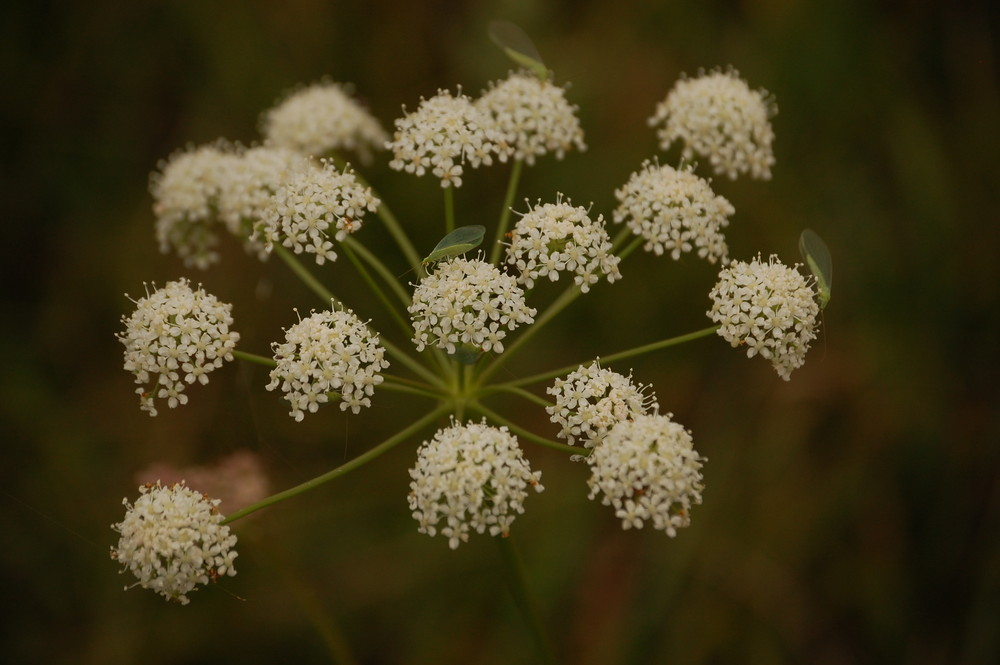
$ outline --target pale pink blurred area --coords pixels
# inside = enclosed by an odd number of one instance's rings
[[[231,513],[266,497],[269,493],[269,481],[259,454],[246,450],[240,450],[216,460],[213,464],[181,467],[161,462],[154,463],[138,471],[135,476],[137,483],[158,482],[165,484],[185,481],[187,486],[221,502],[218,509],[224,514]]]

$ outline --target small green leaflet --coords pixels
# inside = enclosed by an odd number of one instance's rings
[[[463,254],[477,247],[482,243],[486,229],[482,225],[460,226],[442,238],[428,256],[422,260],[422,265],[428,265],[456,255]]]
[[[799,244],[800,252],[810,270],[816,279],[820,308],[824,309],[831,298],[832,280],[833,271],[831,254],[826,244],[816,233],[809,229],[804,229],[800,235]]]
[[[490,23],[488,30],[491,40],[505,52],[507,56],[519,65],[531,71],[543,81],[547,80],[549,73],[536,47],[523,29],[511,22],[503,20],[495,20]]]

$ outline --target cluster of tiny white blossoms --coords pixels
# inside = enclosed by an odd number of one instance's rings
[[[577,107],[567,102],[564,89],[529,72],[512,72],[505,80],[489,84],[490,88],[476,100],[475,105],[490,116],[506,144],[513,148],[513,157],[530,165],[534,164],[536,157],[553,151],[559,160],[573,147],[581,151],[586,149],[580,124],[576,115]]]
[[[558,280],[560,271],[575,272],[575,282],[585,294],[602,274],[611,282],[621,278],[618,266],[620,258],[610,253],[612,244],[605,228],[603,216],[591,221],[585,208],[572,206],[568,200],[564,202],[559,196],[556,203],[537,204],[522,215],[513,228],[507,254],[507,263],[514,265],[519,271],[518,281],[531,289],[536,278],[547,277],[552,281]]]
[[[311,314],[286,330],[285,342],[272,344],[277,365],[270,373],[271,382],[266,386],[269,391],[280,387],[291,406],[290,415],[297,421],[303,420],[306,411],[313,413],[317,411],[319,404],[326,403],[330,392],[340,392],[341,410],[351,409],[356,415],[362,406],[369,407],[374,387],[382,383],[383,378],[379,373],[390,365],[384,357],[385,349],[379,344],[378,339],[352,311],[332,309]]]
[[[615,223],[625,222],[633,233],[647,239],[643,249],[662,255],[666,250],[675,261],[685,252],[697,251],[698,256],[714,263],[718,260],[725,262],[728,258],[728,248],[722,230],[729,222],[728,217],[736,211],[727,199],[714,193],[709,183],[693,173],[692,167],[676,169],[646,161],[615,194],[620,203],[613,216]]]
[[[389,163],[390,168],[421,176],[430,170],[433,175],[441,180],[441,187],[461,187],[464,163],[474,168],[492,165],[494,154],[502,163],[508,159],[510,149],[494,126],[491,117],[475,106],[469,97],[459,92],[455,97],[447,90],[439,90],[438,94],[428,99],[422,99],[416,111],[396,120],[393,139],[387,143],[387,148],[393,152],[393,158]]]
[[[360,185],[352,170],[339,170],[332,162],[324,161],[321,168],[300,169],[292,173],[277,188],[254,231],[255,238],[260,238],[268,252],[277,242],[299,254],[303,252],[315,254],[316,264],[322,265],[326,260],[335,261],[338,255],[334,250],[331,236],[340,242],[361,228],[364,215],[377,209],[381,201],[373,195],[370,188]]]
[[[438,532],[448,540],[451,549],[468,540],[471,531],[507,536],[516,515],[524,512],[523,504],[529,484],[539,493],[545,488],[539,483],[541,472],[532,472],[514,436],[505,428],[486,425],[485,420],[481,423],[456,424],[438,431],[430,441],[425,441],[418,450],[416,463],[409,473],[412,480],[408,500],[414,518],[419,524],[418,531],[434,537]]]
[[[770,179],[774,158],[772,150],[774,135],[770,120],[777,112],[776,103],[764,89],[752,91],[736,70],[730,69],[724,72],[716,70],[708,74],[701,73],[697,78],[682,77],[658,106],[654,115],[648,120],[651,126],[662,124],[657,133],[662,150],[666,150],[678,139],[683,142],[683,158],[688,161],[696,154],[708,159],[716,173],[734,179],[741,173],[748,173],[756,179]]]
[[[155,231],[161,252],[175,251],[186,265],[204,269],[219,260],[215,248],[219,239],[212,226],[216,218],[220,193],[226,185],[234,163],[239,157],[230,146],[220,142],[186,149],[175,153],[159,163],[159,170],[150,175],[150,189],[154,202],[153,208],[156,218]]]
[[[121,318],[126,329],[115,336],[124,346],[124,368],[135,375],[141,408],[152,416],[158,415],[153,398],[166,399],[170,409],[187,402],[187,394],[182,394],[187,384],[208,382],[208,374],[233,358],[232,352],[241,335],[230,330],[232,305],[220,301],[200,288],[193,290],[186,279],[171,282],[135,302],[137,308],[130,316]]]
[[[706,315],[721,326],[717,333],[735,347],[745,345],[748,357],[759,355],[770,360],[774,368],[782,379],[789,380],[791,372],[802,365],[811,341],[816,337],[817,319],[819,309],[811,283],[793,267],[784,266],[773,254],[766,262],[759,257],[749,263],[733,260],[729,267],[720,271],[718,281],[709,293],[714,303]]]
[[[704,461],[694,449],[691,434],[681,425],[671,420],[671,414],[664,415],[653,413],[617,423],[587,458],[592,473],[588,481],[591,500],[601,493],[603,504],[612,506],[624,529],[641,528],[650,520],[654,528],[674,538],[677,529],[690,525],[689,511],[692,505],[701,504],[703,486],[701,468]]]
[[[188,593],[224,575],[232,576],[236,574],[233,562],[238,555],[234,549],[237,539],[222,522],[224,518],[216,508],[219,502],[187,487],[183,482],[170,485],[146,484],[139,487],[140,495],[133,506],[127,498],[122,501],[127,510],[123,521],[111,527],[120,534],[119,544],[111,549],[111,557],[137,578],[136,584],[185,605],[189,602]]]
[[[261,117],[261,132],[268,144],[290,149],[306,155],[318,157],[333,151],[347,150],[355,152],[363,163],[370,163],[373,149],[383,149],[389,137],[376,118],[349,94],[349,88],[341,83],[321,82],[294,91]]]
[[[246,240],[247,248],[262,258],[267,254],[262,242],[252,234],[254,225],[265,216],[272,204],[272,198],[284,182],[299,171],[316,169],[314,163],[306,157],[290,149],[268,146],[257,146],[244,151],[231,170],[226,186],[220,191],[219,204],[219,216],[231,233]]]
[[[592,448],[603,440],[611,428],[619,423],[656,410],[658,406],[654,394],[644,394],[648,386],[632,383],[632,378],[602,367],[596,361],[588,366],[581,366],[563,378],[559,378],[545,391],[555,397],[555,404],[545,407],[551,421],[562,427],[558,435],[573,446],[580,439],[586,448]]]
[[[418,351],[435,345],[453,355],[460,346],[469,345],[479,351],[501,353],[504,349],[502,342],[508,331],[523,323],[532,323],[536,310],[526,305],[523,290],[518,286],[514,277],[481,260],[457,258],[440,264],[416,286],[409,309],[414,330],[413,340]]]

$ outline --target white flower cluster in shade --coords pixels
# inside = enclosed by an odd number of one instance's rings
[[[416,111],[395,120],[395,133],[387,148],[393,152],[393,159],[388,163],[391,168],[422,176],[428,171],[441,180],[441,187],[458,187],[462,185],[463,166],[467,164],[474,168],[492,165],[494,155],[503,163],[508,159],[510,148],[493,125],[491,118],[473,104],[469,97],[460,92],[454,97],[449,90],[439,90],[438,94],[428,99],[422,99]]]
[[[220,302],[202,289],[193,290],[186,279],[171,282],[135,302],[137,308],[130,316],[121,318],[126,330],[115,336],[124,346],[124,368],[134,374],[142,410],[157,416],[153,398],[166,399],[170,409],[187,402],[187,395],[183,393],[186,385],[196,382],[206,384],[210,372],[233,359],[232,352],[241,335],[230,330],[232,305]]]
[[[293,91],[261,117],[261,132],[268,144],[293,150],[308,156],[319,157],[331,152],[345,150],[355,152],[363,164],[371,163],[373,149],[383,149],[389,136],[374,116],[351,96],[349,85],[324,81]]]
[[[648,386],[632,383],[632,378],[602,367],[596,361],[588,366],[581,366],[563,378],[559,378],[545,391],[555,398],[555,405],[545,407],[552,422],[561,427],[558,436],[565,439],[572,446],[580,439],[586,448],[592,448],[603,440],[611,428],[619,423],[656,410],[658,406],[654,395],[645,393]]]
[[[433,536],[439,533],[448,539],[450,548],[454,549],[467,540],[471,532],[506,536],[517,514],[524,513],[523,503],[530,485],[539,493],[544,487],[539,483],[541,472],[532,472],[514,436],[504,427],[487,426],[485,420],[481,423],[456,424],[438,431],[432,439],[423,443],[418,450],[416,463],[409,473],[412,480],[408,500],[414,518],[419,524],[418,532]]]
[[[187,594],[212,580],[237,574],[232,561],[238,556],[234,549],[237,539],[222,522],[225,518],[217,511],[218,499],[212,499],[180,483],[164,486],[158,483],[139,486],[140,495],[133,505],[125,498],[126,513],[123,521],[111,527],[121,535],[117,547],[111,548],[111,557],[137,578],[136,584],[185,605],[189,602]]]
[[[633,419],[620,422],[609,431],[604,439],[586,459],[592,472],[588,482],[591,500],[601,494],[602,504],[612,506],[624,529],[641,528],[650,521],[654,529],[661,530],[671,537],[676,536],[676,530],[690,525],[689,512],[692,506],[701,503],[703,486],[701,470],[704,459],[694,450],[691,434],[681,425],[672,421],[671,415],[654,414],[638,415]]]
[[[530,165],[534,164],[536,157],[553,152],[559,160],[571,149],[586,150],[581,127],[576,115],[577,107],[568,103],[565,96],[565,89],[557,86],[530,73],[522,72],[511,72],[507,79],[489,84],[490,88],[475,101],[475,105],[491,117],[495,127],[501,134],[505,143],[513,149],[513,157]]]
[[[646,161],[615,194],[620,203],[613,216],[615,223],[625,222],[633,233],[647,239],[643,249],[661,255],[668,251],[673,259],[678,260],[682,253],[696,251],[698,256],[712,262],[728,260],[728,248],[722,230],[729,222],[728,217],[736,211],[728,200],[715,194],[708,182],[694,174],[690,166],[680,170]]]
[[[286,330],[285,343],[273,343],[274,357],[277,365],[270,373],[271,382],[266,386],[269,391],[280,387],[291,406],[290,416],[301,422],[306,412],[315,413],[321,403],[327,403],[329,393],[339,393],[341,410],[351,409],[356,415],[362,406],[369,407],[374,387],[382,383],[383,377],[378,373],[389,366],[384,349],[379,343],[378,339],[352,311],[332,309],[311,314]]]
[[[151,175],[150,188],[154,201],[153,211],[156,216],[156,234],[162,252],[175,251],[187,266],[203,269],[218,261],[218,223],[223,224],[228,231],[242,240],[247,250],[263,258],[266,254],[262,243],[252,236],[253,224],[259,220],[269,205],[271,197],[285,179],[297,170],[314,168],[311,162],[301,155],[285,148],[261,147],[246,149],[217,142],[175,153],[159,165],[159,170]]]
[[[514,277],[501,272],[489,263],[476,259],[455,258],[441,263],[416,286],[409,310],[414,329],[413,341],[420,352],[427,346],[436,346],[453,355],[460,346],[469,345],[479,351],[501,353],[504,349],[502,342],[508,331],[523,323],[532,323],[536,310],[526,305],[523,290],[518,286]]]
[[[290,174],[278,187],[254,232],[254,236],[262,241],[266,251],[270,251],[277,242],[299,254],[304,252],[314,254],[316,263],[322,265],[326,260],[335,261],[337,257],[331,237],[341,242],[350,234],[360,230],[365,212],[374,212],[380,203],[368,187],[362,187],[351,170],[340,171],[332,162],[324,161],[321,168],[301,168]]]
[[[507,252],[507,263],[516,266],[520,273],[517,281],[532,289],[536,278],[546,277],[555,282],[562,271],[575,273],[574,281],[585,294],[602,274],[611,282],[621,278],[618,266],[620,258],[611,254],[611,242],[606,230],[602,215],[591,221],[585,208],[572,206],[568,200],[564,202],[559,196],[556,203],[537,204],[522,215],[513,228]]]
[[[664,125],[657,130],[661,148],[666,151],[675,140],[683,143],[683,158],[688,161],[696,154],[708,159],[716,174],[726,175],[731,179],[746,173],[757,179],[770,179],[774,158],[772,148],[774,133],[769,119],[777,113],[777,105],[766,90],[751,90],[736,70],[717,71],[694,78],[681,77],[649,120],[651,126]]]
[[[766,262],[759,257],[749,263],[734,260],[720,272],[717,282],[710,293],[713,304],[707,315],[720,326],[718,333],[734,347],[745,346],[748,357],[759,355],[770,360],[774,368],[782,379],[789,380],[791,372],[802,365],[811,341],[815,338],[819,311],[815,292],[810,282],[793,267],[784,266],[773,254]]]

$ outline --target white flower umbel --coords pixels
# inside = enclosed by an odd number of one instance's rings
[[[263,241],[266,250],[270,251],[275,243],[279,243],[299,254],[303,252],[315,254],[316,264],[322,265],[326,260],[335,261],[338,254],[334,251],[332,239],[342,242],[347,235],[360,229],[365,214],[376,210],[380,202],[372,193],[370,188],[361,186],[351,170],[340,171],[333,163],[324,162],[322,168],[299,169],[291,174],[277,189],[254,232],[255,237]]]
[[[715,173],[734,179],[740,174],[748,173],[755,179],[770,179],[774,158],[772,150],[774,135],[770,120],[777,112],[777,106],[767,90],[751,90],[735,69],[724,71],[717,70],[707,74],[702,73],[696,78],[681,78],[648,121],[651,126],[664,125],[657,130],[661,148],[666,151],[675,140],[682,141],[684,159],[689,160],[696,154],[708,159]]]
[[[500,353],[504,350],[502,342],[508,331],[523,323],[532,323],[535,310],[526,305],[523,292],[512,276],[501,272],[495,267],[481,260],[458,258],[441,263],[416,286],[409,310],[414,329],[413,341],[420,352],[427,346],[436,346],[454,355],[459,346],[469,345],[480,351]]]
[[[159,164],[159,169],[150,176],[150,189],[154,202],[153,208],[156,219],[155,232],[162,253],[174,251],[183,261],[186,266],[204,269],[219,260],[215,248],[218,242],[217,230],[215,226],[218,202],[221,190],[228,181],[233,165],[239,158],[228,145],[219,142],[177,152]]]
[[[208,382],[208,374],[233,358],[232,352],[241,335],[230,330],[232,305],[220,302],[202,289],[193,290],[186,279],[171,282],[135,302],[137,309],[128,317],[121,318],[126,330],[115,336],[124,346],[124,368],[135,375],[141,408],[152,416],[157,414],[153,398],[166,399],[170,409],[187,402],[187,395],[183,393],[187,384]]]
[[[559,160],[573,147],[581,151],[586,149],[580,124],[576,115],[577,107],[568,103],[565,97],[565,89],[524,71],[512,73],[504,80],[492,84],[474,104],[491,117],[506,144],[512,147],[514,159],[525,161],[528,165],[534,164],[536,157],[553,152]]]
[[[231,168],[229,177],[220,191],[219,202],[219,216],[231,233],[244,240],[247,249],[263,259],[267,254],[262,241],[253,235],[254,226],[264,217],[271,204],[272,198],[283,183],[300,170],[316,169],[315,165],[307,158],[296,152],[285,148],[261,146],[245,150]]]
[[[721,326],[717,333],[735,347],[745,345],[748,357],[759,355],[770,360],[777,373],[785,380],[789,380],[791,372],[802,365],[811,341],[815,338],[819,311],[815,292],[809,280],[801,275],[796,268],[785,266],[773,255],[765,262],[759,256],[750,263],[734,261],[720,272],[718,281],[709,293],[714,303],[706,315]]]
[[[461,187],[464,163],[476,168],[482,165],[491,166],[494,154],[502,163],[508,159],[510,148],[494,128],[491,118],[472,104],[469,98],[459,92],[456,97],[446,90],[439,90],[437,95],[428,99],[422,99],[416,111],[396,120],[394,137],[386,146],[394,153],[389,167],[422,177],[428,170],[441,181],[441,187]]]
[[[595,221],[590,219],[585,208],[572,206],[568,200],[563,202],[560,194],[556,203],[537,204],[522,215],[513,228],[507,252],[507,263],[516,266],[520,273],[517,281],[532,289],[535,278],[546,277],[555,282],[562,271],[575,273],[574,280],[584,294],[603,275],[611,282],[621,278],[618,266],[620,258],[611,254],[612,244],[605,228],[603,217],[599,215]]]
[[[615,194],[620,203],[613,216],[615,223],[625,222],[633,233],[647,239],[643,249],[661,255],[668,251],[673,259],[678,260],[682,253],[697,251],[697,255],[713,263],[721,259],[724,263],[728,258],[728,248],[722,230],[729,222],[728,217],[736,211],[728,200],[715,194],[707,181],[694,174],[691,167],[678,169],[646,161]]]
[[[545,391],[555,397],[555,405],[546,407],[551,421],[562,427],[558,435],[573,446],[579,439],[586,448],[591,448],[602,441],[610,429],[619,423],[658,409],[655,394],[644,394],[648,386],[633,384],[631,377],[601,367],[597,361],[588,366],[581,366],[563,378],[559,378]]]
[[[329,393],[339,393],[341,410],[351,409],[356,415],[362,406],[369,407],[374,388],[384,380],[379,372],[389,366],[384,349],[365,324],[350,310],[334,309],[311,314],[286,330],[285,342],[272,344],[277,365],[270,373],[271,382],[266,386],[269,391],[280,387],[291,406],[290,416],[301,422],[306,411],[314,414],[320,404],[327,402]]]
[[[448,539],[450,548],[455,549],[473,532],[507,536],[516,515],[524,512],[523,504],[529,484],[539,493],[544,489],[539,481],[542,472],[532,472],[514,436],[504,427],[487,426],[484,422],[454,425],[438,431],[432,439],[423,443],[418,450],[416,463],[409,473],[412,480],[408,500],[414,518],[419,524],[418,532],[433,536],[439,533]]]
[[[624,529],[641,528],[648,522],[671,537],[676,536],[676,530],[690,525],[690,507],[701,503],[703,486],[701,468],[704,461],[694,449],[691,434],[682,426],[672,421],[670,415],[651,414],[638,416],[634,419],[620,422],[610,430],[602,443],[586,458],[592,472],[588,482],[591,500],[601,495],[603,504],[612,506]]]
[[[111,548],[111,558],[122,565],[122,572],[129,571],[137,578],[136,584],[185,605],[189,603],[188,593],[223,576],[234,576],[236,572],[233,563],[238,553],[233,549],[238,540],[222,522],[224,518],[216,508],[219,502],[185,486],[183,482],[163,487],[158,483],[139,486],[140,495],[134,505],[124,498],[126,513],[123,521],[111,526],[120,536],[117,547]]]
[[[332,151],[348,150],[356,153],[364,164],[370,163],[373,149],[383,149],[389,137],[376,118],[350,95],[350,88],[343,84],[324,81],[293,91],[261,117],[261,130],[268,144],[291,149],[308,156],[320,157]]]

